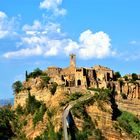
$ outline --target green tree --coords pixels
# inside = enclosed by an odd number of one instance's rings
[[[124,81],[128,81],[128,76],[124,75],[126,76],[124,76],[122,77],[126,80]]]
[[[42,73],[41,78],[43,81],[45,87],[47,87],[47,86],[49,82],[50,78],[47,74],[43,74]]]
[[[42,75],[43,72],[41,72],[43,71],[38,68],[37,67],[34,71],[28,74],[28,78],[35,78],[41,75]]]
[[[10,122],[14,119],[14,113],[8,109],[1,109],[0,107],[0,139],[5,140],[7,140],[14,136],[14,132],[12,130]]]
[[[121,77],[120,71],[119,73],[118,71],[114,73],[114,79],[116,80]]]
[[[28,81],[28,73],[26,69],[25,76],[26,81]]]
[[[19,120],[19,116],[14,112],[16,111],[14,111],[9,108],[5,106],[4,108],[0,108],[0,140],[26,140],[26,137],[23,131],[21,130],[22,126],[21,122]]]
[[[132,80],[134,81],[138,80],[138,75],[136,73],[132,73]]]
[[[17,81],[15,82],[14,82],[12,86],[14,93],[19,93],[22,89],[23,88],[22,83],[21,81]]]

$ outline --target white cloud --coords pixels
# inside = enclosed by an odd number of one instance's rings
[[[71,53],[76,52],[81,59],[85,59],[100,58],[104,58],[106,57],[115,55],[115,51],[112,50],[110,40],[111,42],[111,40],[107,34],[101,31],[96,33],[95,34],[90,31],[91,30],[87,30],[83,32],[82,32],[79,38],[79,42],[70,41],[66,47],[64,49],[66,53]]]
[[[4,56],[6,58],[12,58],[19,57],[17,58],[21,57],[34,56],[41,55],[42,53],[42,52],[41,48],[37,46],[38,47],[32,48],[27,48],[16,51],[10,52],[5,53]]]
[[[51,37],[47,34],[43,35],[42,33],[34,35],[27,36],[23,38],[22,39],[22,46],[26,46],[26,48],[18,50],[19,51],[8,52],[4,54],[4,57],[9,58],[20,57],[24,57],[38,55],[46,56],[46,57],[50,56],[54,56],[64,54],[69,55],[67,54],[73,53],[77,54],[81,59],[103,58],[114,55],[114,51],[112,51],[111,46],[110,39],[108,35],[106,33],[102,32],[98,32],[94,34],[89,30],[87,30],[80,34],[79,41],[77,42],[65,37],[56,39],[56,37]]]
[[[65,42],[66,46],[64,46],[64,52],[68,55],[71,53],[75,53],[75,55],[78,51],[78,50],[80,47],[78,43],[71,40],[72,39],[67,39],[66,43],[67,42],[66,44]]]
[[[81,33],[79,39],[79,41],[74,41],[71,39],[66,37],[65,32],[64,34],[61,30],[60,24],[49,22],[41,22],[37,20],[35,20],[32,25],[28,25],[28,24],[24,25],[22,29],[24,33],[21,37],[19,42],[17,44],[17,48],[18,50],[5,53],[4,56],[6,58],[24,57],[31,56],[35,56],[40,55],[48,57],[49,56],[54,56],[64,54],[69,55],[67,54],[73,53],[77,54],[80,58],[85,59],[98,58],[102,58],[106,57],[111,56],[115,53],[112,50],[110,40],[111,42],[111,40],[107,34],[101,31],[93,34],[91,30],[87,30]],[[53,4],[51,3],[52,1],[48,1],[48,3],[47,7],[54,7],[55,4],[59,5],[63,2],[60,0],[56,1],[53,1]],[[4,13],[0,13],[1,17],[5,18],[7,17]]]
[[[38,36],[44,35],[51,36],[55,36],[53,35],[58,36],[63,35],[61,32],[60,24],[54,23],[53,22],[41,23],[40,21],[36,20],[33,22],[33,25],[27,25],[27,24],[23,26],[22,30],[27,34],[25,35]]]
[[[17,20],[16,22],[17,18],[15,17],[9,18],[4,12],[0,11],[0,39],[4,38],[4,37],[16,35],[16,34],[15,30],[17,25]]]
[[[50,10],[48,11],[52,11],[53,15],[57,15],[55,16],[61,15],[65,15],[66,13],[66,9],[60,8],[61,4],[62,4],[62,0],[44,0],[44,1],[40,3],[40,8]]]
[[[96,58],[103,58],[111,55],[115,53],[111,50],[111,44],[110,42],[111,40],[107,34],[101,31],[96,33],[95,34],[90,31],[91,30],[86,30],[85,32],[81,33],[79,40],[80,38],[80,45],[79,43],[80,47],[79,52],[80,57],[85,59]]]

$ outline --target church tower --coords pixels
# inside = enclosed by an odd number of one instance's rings
[[[70,67],[76,67],[76,55],[74,54],[70,54]]]

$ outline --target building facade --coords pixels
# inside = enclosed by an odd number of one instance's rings
[[[109,69],[109,68],[98,65],[90,68],[81,67],[77,67],[76,64],[76,55],[72,54],[70,56],[70,63],[69,67],[65,68],[54,67],[48,67],[47,71],[48,76],[50,76],[52,81],[57,83],[59,84],[63,84],[68,87],[80,87],[78,86],[85,88],[89,87],[93,87],[97,88],[97,87],[101,88],[103,87],[107,87],[107,85],[104,85],[108,82],[106,81],[111,81],[113,78],[113,70]]]

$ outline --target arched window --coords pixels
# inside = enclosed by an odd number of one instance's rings
[[[80,86],[81,84],[81,80],[77,80],[77,85]]]

